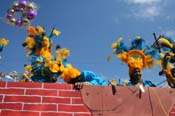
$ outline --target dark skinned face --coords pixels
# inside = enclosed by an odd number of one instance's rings
[[[130,74],[130,81],[133,83],[138,84],[136,83],[141,82],[142,78],[140,77],[142,76],[141,72],[138,68],[134,69],[133,73],[132,74],[131,76]]]

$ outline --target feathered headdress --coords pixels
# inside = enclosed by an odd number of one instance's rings
[[[146,47],[144,50],[144,43],[145,41],[139,36],[138,36],[132,41],[131,42],[131,46],[129,47],[125,45],[122,38],[119,38],[116,42],[112,44],[113,53],[117,55],[117,59],[118,58],[127,64],[129,68],[129,75],[131,75],[133,71],[133,70],[137,68],[138,69],[142,72],[142,69],[145,68],[152,68],[154,64],[153,58],[151,52],[145,52],[147,51]]]
[[[175,70],[174,64],[175,60],[175,44],[174,40],[170,37],[164,36],[159,36],[159,38],[153,43],[152,47],[156,49],[160,49],[159,50],[160,59],[158,59],[157,64],[162,67],[162,71],[159,72],[159,75],[165,74],[167,79],[167,81],[169,85],[169,86],[174,88],[175,86],[175,72],[174,74]]]

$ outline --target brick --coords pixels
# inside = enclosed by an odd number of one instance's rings
[[[74,114],[74,116],[93,116],[90,114],[86,114],[80,113],[82,114]]]
[[[43,97],[42,99],[42,103],[65,103],[70,104],[70,98],[63,98],[49,97]]]
[[[20,95],[24,94],[24,89],[14,89],[10,88],[12,89],[6,88],[8,89],[5,88],[1,89],[0,87],[0,94],[19,94],[17,95],[21,94]]]
[[[26,91],[26,95],[36,95],[49,96],[57,96],[57,90],[42,90],[44,89],[40,90],[34,90],[30,89],[32,90],[28,89]]]
[[[0,109],[10,109],[21,110],[22,108],[22,104],[20,103],[0,103]]]
[[[66,113],[60,113],[48,112],[45,113],[44,111],[42,114],[41,112],[41,116],[73,116],[73,115],[69,113],[70,114]]]
[[[49,89],[58,89],[71,90],[73,88],[71,84],[65,84],[51,83],[44,83],[44,88]]]
[[[72,104],[83,104],[82,99],[80,98],[72,98]]]
[[[58,111],[72,112],[89,112],[89,110],[83,105],[65,105],[59,104],[58,107]]]
[[[80,97],[80,92],[78,91],[59,91],[59,96],[68,97]]]
[[[43,111],[57,111],[57,105],[55,104],[24,104],[24,108],[22,109],[26,110],[30,110]]]
[[[30,88],[42,88],[42,83],[40,83],[34,82],[36,83],[28,82],[8,82],[7,85],[7,87],[17,87]]]
[[[35,96],[5,96],[4,102],[22,102],[35,103],[40,103],[41,101],[41,97]]]
[[[14,111],[6,110],[2,110],[1,112],[1,116],[39,116],[39,112],[35,112],[23,111]]]
[[[0,102],[2,102],[3,97],[4,96],[0,95]]]
[[[0,87],[5,87],[6,86],[6,82],[2,82],[1,80],[0,85]]]

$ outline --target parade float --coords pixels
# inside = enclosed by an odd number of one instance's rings
[[[6,19],[7,24],[26,29],[27,33],[26,37],[23,43],[21,43],[26,52],[26,55],[30,60],[24,64],[24,72],[19,73],[15,71],[9,72],[0,72],[0,116],[7,116],[13,115],[18,116],[96,116],[175,116],[174,106],[175,90],[174,91],[175,83],[175,70],[174,66],[175,58],[175,43],[172,38],[161,35],[157,38],[154,32],[155,40],[152,45],[145,45],[145,41],[141,36],[137,36],[128,44],[125,43],[123,38],[120,38],[112,44],[112,50],[119,60],[125,63],[128,67],[128,71],[129,79],[121,84],[116,82],[115,79],[111,80],[105,80],[93,71],[85,70],[81,71],[73,66],[67,59],[71,52],[68,48],[65,48],[58,44],[54,47],[53,45],[54,41],[61,33],[58,29],[52,28],[50,32],[46,32],[43,26],[32,26],[31,21],[36,18],[38,7],[35,3],[24,0],[20,0],[13,3],[9,10],[7,10]],[[142,76],[143,69],[147,69],[152,70],[153,66],[158,64],[163,69],[156,74],[161,75],[165,75],[164,77],[168,86],[164,87],[158,87],[150,80],[145,80]],[[9,40],[4,39],[0,39],[0,54],[4,49],[4,47],[8,45]],[[1,54],[0,61],[2,63],[4,58]],[[20,17],[15,17],[16,12],[20,14]],[[59,82],[58,78],[62,79],[64,83]],[[110,55],[106,60],[110,61]]]

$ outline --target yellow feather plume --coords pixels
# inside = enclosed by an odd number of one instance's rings
[[[162,44],[169,48],[172,48],[173,47],[172,43],[170,43],[167,39],[163,38],[160,38],[158,41]]]
[[[36,35],[37,33],[36,29],[34,28],[36,27],[31,26],[30,25],[27,29],[28,34],[31,35]]]
[[[40,26],[36,26],[36,30],[37,30],[39,34],[41,34],[45,33],[45,30]]]
[[[62,65],[57,65],[59,64],[55,61],[51,61],[53,62],[50,62],[49,68],[52,72],[56,73],[59,72],[63,72],[64,68],[64,66]]]
[[[70,68],[64,68],[64,70],[62,74],[59,76],[64,79],[65,82],[69,82],[72,78],[76,78],[76,77],[80,76],[81,73],[80,72],[78,69],[72,67]]]
[[[111,58],[111,56],[109,54],[107,57],[107,62],[110,62]]]
[[[117,59],[118,58],[124,62],[127,63],[128,56],[127,52],[122,52],[122,53],[117,55]]]
[[[152,57],[148,56],[146,56],[146,61],[145,68],[153,68],[154,64],[154,61]]]
[[[57,36],[58,36],[62,33],[61,32],[55,29],[52,31],[52,35],[53,34]]]
[[[61,48],[60,51],[60,55],[62,59],[66,59],[70,54],[70,50],[69,50],[66,48]]]
[[[120,43],[123,39],[124,38],[120,38],[115,42],[113,43],[111,47],[113,48],[111,49],[114,49],[120,45]]]
[[[1,39],[0,40],[0,44],[6,46],[8,45],[9,42],[10,41],[4,38],[3,38]]]

